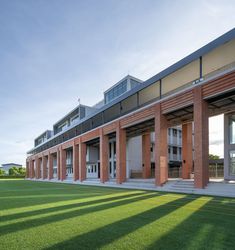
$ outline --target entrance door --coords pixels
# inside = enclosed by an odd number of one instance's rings
[[[91,164],[87,164],[87,178],[96,178],[97,180],[98,176],[98,163],[96,164],[95,162],[94,164],[90,163]]]
[[[116,178],[116,143],[115,141],[111,141],[109,144],[109,174],[110,178]]]
[[[58,171],[57,162],[57,157],[53,156],[53,178],[57,178],[58,177],[57,173],[58,173],[57,169]]]

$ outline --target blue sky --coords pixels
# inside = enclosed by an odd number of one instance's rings
[[[1,117],[0,130],[0,163],[13,162],[25,164],[26,151],[33,147],[33,139],[45,130],[52,128],[52,124],[77,105],[77,99],[80,98],[83,104],[92,105],[101,99],[103,91],[129,73],[143,80],[147,79],[222,34],[233,28],[235,21],[235,1],[207,1],[188,1],[113,0],[86,1],[58,0],[24,0],[18,1],[10,0],[0,0],[0,82],[1,88],[0,113]],[[211,123],[210,151],[222,155],[222,117]]]

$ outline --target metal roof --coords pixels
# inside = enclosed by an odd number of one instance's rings
[[[2,166],[2,167],[14,165],[15,166],[23,166],[21,164],[11,163],[7,163],[5,164],[0,165]]]

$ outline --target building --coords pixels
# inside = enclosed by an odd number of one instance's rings
[[[22,168],[22,165],[13,163],[5,163],[7,164],[2,164],[0,167],[0,169],[4,170],[6,174],[9,174],[9,169],[13,167],[20,168]]]
[[[229,180],[235,180],[235,63],[235,28],[144,82],[129,75],[104,92],[104,100],[92,107],[80,105],[64,117],[53,126],[53,131],[42,135],[43,139],[35,139],[35,147],[28,151],[27,164],[27,178],[58,179],[62,181],[71,177],[75,180],[83,181],[88,178],[98,178],[102,183],[113,179],[120,184],[131,178],[140,178],[147,179],[153,177],[157,186],[164,185],[168,179],[171,166],[181,166],[181,177],[186,180],[194,175],[194,184],[196,188],[203,188],[209,183],[209,128],[208,123],[209,117],[224,113],[225,136],[224,145],[224,179]]]

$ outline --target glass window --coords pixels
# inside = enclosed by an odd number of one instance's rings
[[[118,85],[110,90],[105,95],[105,102],[107,103],[118,97],[127,91],[127,80],[126,80],[122,82]]]
[[[182,132],[183,131],[179,130],[179,138],[182,138]]]
[[[112,171],[112,164],[113,163],[109,162],[109,172],[111,175]]]
[[[230,151],[230,165],[229,163],[230,167],[229,165],[230,169],[230,175],[235,175],[235,150],[231,150],[233,151]]]
[[[235,144],[235,115],[231,115],[229,118],[229,130],[230,144]]]
[[[116,162],[114,162],[114,170],[113,168],[114,172],[114,178],[116,178]]]
[[[135,87],[140,84],[139,82],[133,79],[130,79],[131,87],[131,89]]]
[[[116,155],[116,142],[112,145],[114,145],[114,155]]]
[[[173,147],[173,154],[177,154],[177,147]]]
[[[169,146],[168,148],[168,154],[172,153],[171,152],[171,148]]]
[[[169,127],[168,131],[168,135],[171,136],[171,129]]]
[[[109,158],[111,158],[111,143],[109,143]]]
[[[177,130],[175,129],[173,129],[173,136],[177,136]]]

